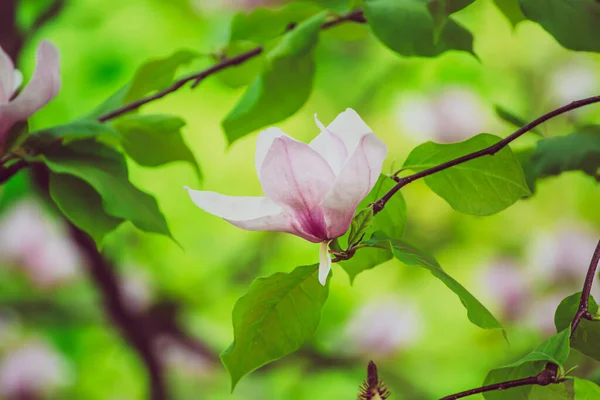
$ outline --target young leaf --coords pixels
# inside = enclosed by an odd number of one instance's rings
[[[364,4],[364,12],[369,25],[378,39],[390,49],[404,56],[413,56],[434,57],[448,50],[460,50],[473,53],[472,45],[473,39],[472,34],[449,17],[443,24],[437,24],[428,7],[428,2],[420,0],[366,0]]]
[[[472,323],[484,329],[502,329],[502,325],[496,319],[478,300],[459,283],[445,272],[434,257],[421,251],[406,243],[398,240],[391,239],[374,234],[373,238],[362,243],[365,248],[358,249],[354,257],[359,257],[361,252],[371,250],[371,258],[378,261],[386,261],[386,254],[391,254],[400,261],[406,265],[423,267],[428,270],[445,285],[458,296],[461,302],[467,310],[467,316]],[[359,272],[365,269],[373,267],[368,264],[361,264],[365,267],[360,270],[357,268],[360,264],[353,265],[353,268],[348,269],[348,264],[342,262],[342,266],[349,274],[352,280]],[[377,248],[379,252],[372,251]]]
[[[520,22],[526,19],[521,9],[519,4],[519,0],[494,0],[494,2],[497,7],[504,15],[509,21],[514,28]]]
[[[600,386],[593,382],[585,379],[578,378],[574,378],[575,400],[595,400],[600,399]]]
[[[255,130],[280,121],[295,113],[308,99],[312,90],[312,82],[314,71],[313,49],[317,42],[319,31],[326,17],[326,11],[307,20],[285,35],[275,48],[266,55],[264,71],[254,80],[236,106],[223,120],[222,125],[230,143]]]
[[[543,370],[547,362],[556,364],[562,369],[567,359],[570,352],[569,338],[570,332],[569,327],[551,337],[544,342],[533,351],[515,363],[490,371],[485,380],[484,385],[487,385],[534,376]],[[512,388],[500,391],[492,391],[484,393],[484,397],[488,400],[502,400],[507,399],[524,400],[528,400],[532,398],[546,399],[551,400],[565,397],[556,397],[560,394],[569,392],[568,388],[562,383],[563,388],[556,389],[556,388],[540,390],[536,389],[536,397],[531,396],[533,386],[529,385]]]
[[[52,199],[63,213],[72,223],[92,236],[97,245],[100,245],[105,235],[117,228],[125,220],[122,218],[118,218],[111,216],[106,213],[102,204],[102,199],[96,190],[84,181],[73,176],[65,174],[50,173],[50,194]]]
[[[531,194],[527,185],[521,165],[508,146],[491,156],[485,156],[460,164],[426,177],[425,182],[433,191],[445,200],[457,211],[480,216],[494,214],[506,208],[524,196]],[[487,134],[480,134],[462,142],[449,144],[438,144],[431,142],[424,143],[413,150],[405,161],[404,166],[418,172],[438,165],[464,155],[487,147],[502,140],[498,137]]]
[[[176,72],[180,67],[189,63],[198,57],[199,53],[189,50],[180,50],[167,57],[148,61],[139,67],[131,81],[115,93],[89,115],[88,118],[95,118],[108,112],[115,110],[124,104],[132,102],[141,98],[152,92],[164,89],[172,83],[175,77]]]
[[[361,241],[371,226],[373,217],[373,210],[370,206],[356,213],[351,223],[349,236],[348,241],[349,246],[357,244]]]
[[[572,339],[572,347],[586,355],[600,361],[600,348],[598,344],[600,340],[600,321],[590,321],[586,319],[582,319],[579,324]],[[555,315],[555,324],[558,330],[565,329],[570,326],[572,320],[578,310],[581,293],[580,291],[564,299],[557,308]],[[598,312],[598,306],[594,299],[590,295],[588,309],[593,316]]]
[[[127,166],[123,155],[106,145],[88,139],[72,142],[67,145],[49,149],[44,154],[42,159],[52,172],[59,174],[67,174],[78,178],[88,183],[101,197],[104,210],[112,217],[129,220],[138,228],[145,231],[158,233],[172,237],[164,217],[160,211],[156,200],[151,196],[139,190],[129,181]]]
[[[328,294],[328,286],[322,286],[318,280],[318,265],[298,267],[290,273],[277,273],[265,278],[258,278],[251,285],[247,294],[240,298],[234,306],[233,317],[234,340],[230,347],[221,354],[221,358],[231,377],[233,391],[240,378],[270,361],[276,360],[298,349],[315,331],[319,323],[323,306]]]
[[[166,115],[134,115],[121,118],[115,122],[114,126],[121,134],[123,138],[122,143],[124,149],[129,156],[140,165],[152,167],[158,166],[175,161],[185,161],[191,164],[200,179],[202,175],[194,156],[183,140],[180,130],[185,125],[185,121],[177,117]]]
[[[54,127],[31,132],[21,146],[27,150],[33,151],[36,153],[41,151],[48,146],[60,140],[67,141],[73,139],[81,139],[107,137],[121,140],[121,135],[108,124],[104,124],[94,120],[78,120],[71,123],[55,126]]]
[[[233,18],[230,27],[230,42],[242,40],[263,44],[276,37],[283,34],[291,23],[298,23],[316,14],[320,11],[320,7],[313,3],[301,2],[293,2],[274,9],[268,8],[256,8],[249,13],[241,12],[237,13]]]
[[[538,23],[553,36],[563,46],[572,50],[600,52],[600,23],[600,3],[595,0],[520,0],[521,9],[526,17]]]

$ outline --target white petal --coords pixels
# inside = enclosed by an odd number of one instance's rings
[[[348,151],[343,141],[337,135],[326,128],[319,120],[316,113],[314,116],[315,122],[320,129],[320,134],[310,142],[309,146],[321,154],[331,167],[335,175],[337,175],[341,169],[348,156]]]
[[[351,154],[357,146],[362,137],[367,134],[373,132],[372,130],[353,109],[348,108],[337,116],[333,122],[326,128],[336,134],[345,144],[349,154]]]
[[[0,46],[0,104],[8,102],[8,98],[9,99],[13,92],[13,74],[14,66],[12,61],[8,55],[4,51]]]
[[[260,173],[263,162],[272,145],[274,140],[280,137],[284,136],[290,138],[291,140],[295,140],[288,135],[280,129],[275,127],[271,127],[263,131],[261,131],[257,139],[256,147],[255,160],[255,164],[257,175],[260,176]]]
[[[15,68],[13,75],[12,93],[11,96],[15,92],[16,92],[23,82],[23,75],[20,70],[16,69]]]
[[[387,147],[374,133],[364,135],[355,151],[348,159],[337,178],[332,189],[322,204],[326,220],[328,237],[335,238],[344,234],[347,230],[358,205],[369,193],[375,184],[381,172],[383,162],[387,154]]]
[[[324,241],[320,243],[319,260],[320,258],[318,277],[320,283],[324,286],[326,285],[327,278],[331,269],[332,264],[332,260],[329,254],[328,248],[330,241]]]
[[[293,233],[298,235],[297,230],[293,227],[291,219],[287,214],[283,212],[282,208],[267,198],[263,197],[255,197],[229,196],[214,192],[193,190],[186,187],[193,202],[200,208],[209,213],[222,218],[234,225],[246,230],[257,231],[275,231]]]

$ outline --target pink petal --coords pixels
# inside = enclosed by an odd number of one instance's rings
[[[332,260],[329,254],[328,248],[330,241],[324,241],[320,243],[320,255],[319,260],[320,258],[318,277],[320,283],[325,286],[332,264]]]
[[[368,194],[375,184],[382,170],[382,164],[387,154],[387,147],[375,134],[371,133],[363,136],[354,152],[348,159],[337,178],[333,187],[322,204],[325,216],[328,238],[335,238],[343,235],[347,230],[358,205]]]
[[[261,131],[257,139],[255,157],[255,164],[257,175],[261,176],[260,175],[261,168],[265,158],[270,149],[272,145],[274,140],[280,137],[284,136],[294,140],[294,139],[284,133],[280,128],[270,127],[263,131]]]
[[[0,106],[0,134],[6,132],[15,122],[26,119],[52,100],[57,94],[61,85],[59,65],[59,51],[54,45],[47,41],[43,40],[38,46],[36,58],[36,67],[31,80],[21,93],[12,102]]]
[[[327,127],[327,129],[337,135],[344,143],[350,155],[352,153],[359,143],[362,137],[367,134],[373,132],[372,130],[353,109],[348,108],[337,116],[333,122]]]
[[[314,139],[310,142],[309,146],[322,155],[324,159],[328,162],[334,173],[337,175],[341,169],[348,156],[348,151],[344,143],[339,136],[326,128],[319,120],[316,113],[314,116],[315,122],[322,132]]]
[[[0,104],[7,103],[9,99],[13,92],[13,76],[14,66],[12,61],[8,55],[4,51],[0,46]]]
[[[277,231],[297,234],[296,229],[292,226],[291,219],[288,215],[284,213],[282,208],[267,198],[263,197],[246,197],[228,196],[214,192],[193,190],[186,187],[192,200],[198,207],[211,214],[223,218],[234,225],[246,230],[257,231]]]
[[[335,176],[329,165],[321,155],[304,143],[283,136],[274,140],[272,145],[263,162],[259,176],[264,191],[267,197],[288,210],[293,214],[301,230],[306,233],[322,240],[327,239],[323,213],[319,206],[330,190],[335,180]]]

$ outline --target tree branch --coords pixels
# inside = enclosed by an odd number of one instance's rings
[[[391,197],[403,187],[416,180],[480,157],[488,155],[492,156],[513,141],[539,125],[554,117],[575,109],[594,103],[600,102],[600,96],[595,96],[576,101],[547,113],[519,129],[504,139],[493,145],[483,149],[452,160],[442,164],[402,178],[396,178],[397,184],[380,199],[372,204],[374,215],[382,210]]]
[[[585,280],[580,301],[579,307],[573,320],[571,326],[571,337],[573,337],[574,333],[582,318],[592,320],[593,318],[588,308],[588,302],[598,265],[600,262],[600,241],[599,241],[592,257]]]
[[[0,166],[0,185],[7,181],[15,175],[22,169],[30,165],[29,163],[23,159],[21,159],[5,168]]]
[[[230,67],[238,65],[261,54],[264,50],[264,46],[257,46],[257,47],[239,55],[231,58],[227,58],[207,69],[198,73],[187,76],[175,82],[169,87],[154,94],[140,99],[136,101],[121,107],[97,118],[101,122],[105,122],[137,109],[144,105],[176,91],[189,82],[194,81],[191,87],[194,88],[203,80],[213,74]],[[344,16],[337,17],[334,19],[323,24],[322,29],[328,29],[345,22],[365,23],[366,20],[363,14],[362,10],[355,10]]]

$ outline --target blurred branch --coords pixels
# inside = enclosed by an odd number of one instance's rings
[[[23,45],[24,38],[17,25],[17,19],[16,17],[18,0],[2,0],[0,16],[0,46],[9,56],[13,60],[17,59]]]
[[[556,364],[548,363],[543,371],[534,376],[494,384],[472,389],[462,392],[454,394],[442,398],[439,400],[455,400],[473,395],[491,391],[502,390],[523,386],[534,385],[545,386],[552,384],[560,383],[565,381],[565,378],[557,378],[558,367]]]
[[[62,11],[66,3],[66,0],[55,0],[49,7],[37,16],[32,25],[27,33],[27,36],[30,37],[34,35],[39,31],[41,27],[54,18]]]
[[[110,120],[135,110],[144,105],[176,91],[189,82],[194,81],[191,87],[194,88],[203,80],[213,74],[230,67],[238,65],[261,54],[264,50],[264,46],[259,46],[232,58],[226,58],[222,60],[217,64],[203,71],[183,78],[175,82],[169,87],[150,96],[138,100],[123,106],[102,116],[98,117],[98,121],[103,122]],[[365,23],[366,20],[363,14],[362,10],[355,10],[346,15],[335,18],[323,24],[322,29],[328,29],[345,22],[350,22]]]
[[[504,139],[493,145],[481,150],[460,157],[439,165],[402,178],[395,177],[397,184],[380,199],[372,204],[374,215],[382,210],[391,197],[403,187],[416,180],[433,174],[474,159],[488,155],[492,156],[512,142],[527,132],[550,119],[567,112],[587,105],[600,102],[600,95],[591,97],[576,101],[549,112],[522,127]]]
[[[589,311],[588,306],[588,302],[598,265],[600,262],[600,240],[597,245],[589,266],[581,296],[579,307],[573,320],[571,326],[571,337],[573,337],[574,333],[582,318],[593,320],[593,317]]]
[[[15,175],[21,170],[26,167],[30,165],[27,161],[21,159],[7,167],[0,167],[0,184],[1,184],[7,181]]]

